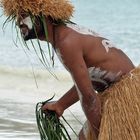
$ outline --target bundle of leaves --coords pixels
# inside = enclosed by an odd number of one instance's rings
[[[36,119],[37,121],[38,129],[40,133],[41,140],[71,140],[70,136],[67,131],[65,127],[60,119],[54,111],[49,111],[45,112],[41,109],[43,105],[51,100],[50,98],[49,100],[48,100],[44,102],[37,103],[36,108]],[[66,121],[64,117],[61,118],[70,126],[67,121]],[[72,127],[71,129],[73,130]]]

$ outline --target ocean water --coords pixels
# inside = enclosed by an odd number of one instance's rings
[[[35,120],[35,106],[37,102],[43,101],[51,97],[55,94],[55,101],[66,92],[73,84],[70,76],[63,67],[60,62],[56,59],[55,67],[53,71],[57,76],[59,80],[57,80],[51,75],[45,69],[39,61],[36,55],[32,49],[29,51],[21,47],[19,42],[18,47],[13,44],[16,38],[16,32],[11,30],[11,24],[7,25],[7,27],[3,32],[2,25],[6,17],[1,17],[0,20],[0,140],[38,140],[39,136]],[[75,6],[75,12],[73,16],[72,20],[78,24],[92,29],[102,35],[111,40],[130,57],[133,62],[136,66],[140,64],[140,0],[116,0],[118,1],[110,0],[107,1],[103,0],[94,1],[96,0],[72,0],[72,2]],[[76,120],[72,114],[72,113],[84,124],[85,118],[79,103],[77,103],[68,110],[66,111],[64,115],[77,132],[82,128],[81,124]],[[44,48],[48,45],[44,42],[41,43]],[[77,138],[72,134],[73,140]],[[2,12],[0,8],[0,16]],[[72,133],[70,129],[67,129]],[[26,52],[25,54],[24,49]]]
[[[59,78],[59,80],[57,80],[48,73],[47,73],[43,70],[35,70],[38,87],[37,89],[35,82],[35,81],[32,75],[28,69],[24,68],[16,69],[17,68],[11,69],[7,69],[5,72],[5,67],[0,73],[0,140],[10,140],[8,139],[17,140],[40,140],[39,135],[36,123],[35,112],[35,107],[38,102],[47,100],[48,99],[55,95],[54,100],[56,100],[66,92],[72,85],[73,84],[71,79],[68,73],[60,71],[54,72]],[[76,104],[64,112],[64,116],[68,121],[77,133],[78,135],[78,131],[81,129],[83,122],[84,124],[85,119],[84,115],[82,111],[79,103],[76,103]],[[69,127],[66,124],[66,127],[71,135],[72,139],[76,139],[76,137]],[[75,118],[76,117],[81,123],[78,122]],[[78,114],[76,113],[79,112]],[[77,115],[72,115],[75,114]],[[75,124],[76,121],[76,126]]]

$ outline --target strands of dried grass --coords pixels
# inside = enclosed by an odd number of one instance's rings
[[[128,75],[123,77],[122,80],[115,84],[110,88],[103,93],[103,101],[103,110],[101,124],[99,136],[98,140],[139,140],[140,138],[140,67],[139,67],[135,69]]]
[[[60,19],[63,20],[69,20],[73,13],[74,9],[74,8],[71,3],[67,0],[0,0],[0,4],[2,8],[3,7],[5,15],[8,16],[14,15],[18,16],[19,12],[19,11],[23,10],[27,12],[31,12],[34,15],[40,15],[40,13],[41,13],[46,16],[50,16],[56,20]]]

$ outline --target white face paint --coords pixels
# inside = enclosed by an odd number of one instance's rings
[[[109,52],[109,48],[115,47],[115,45],[109,40],[106,39],[102,40],[102,45],[104,46],[107,53]]]
[[[20,26],[21,25],[25,24],[30,30],[33,28],[33,24],[31,18],[29,16],[25,18],[20,22]]]

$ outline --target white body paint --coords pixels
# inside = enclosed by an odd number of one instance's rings
[[[63,59],[62,58],[62,54],[61,54],[59,49],[56,49],[56,53],[60,61],[67,70],[69,71],[69,70],[64,63]],[[70,73],[72,77],[73,81],[78,93],[80,98],[81,101],[82,99],[81,93],[73,77],[72,73]]]
[[[101,90],[103,90],[110,86],[110,84],[115,82],[115,81],[119,80],[119,79],[122,74],[122,72],[120,71],[116,73],[110,71],[104,70],[99,69],[101,68],[92,67],[88,68],[89,76],[91,80],[91,82],[95,83],[96,85],[97,83],[100,84],[103,89]],[[62,58],[62,56],[59,49],[56,49],[56,53],[59,59],[66,69],[69,71],[70,70],[66,67]],[[82,101],[81,93],[73,77],[72,72],[71,75],[73,79],[73,81],[77,89],[79,96],[81,99]],[[98,91],[99,90],[98,87],[97,87],[93,84],[94,89]]]
[[[29,16],[27,17],[22,20],[21,19],[20,25],[26,24],[25,25],[31,30],[33,28],[33,24],[31,18]]]
[[[87,121],[86,121],[83,126],[83,133],[86,139],[87,140],[88,139],[88,135],[90,134],[88,134],[90,131],[89,126]]]
[[[67,28],[68,27],[78,32],[79,33],[87,35],[91,35],[95,37],[101,37],[99,34],[90,29],[86,28],[85,27],[74,24],[67,24]],[[115,46],[110,40],[104,39],[102,40],[102,44],[108,54],[109,51],[109,48],[115,47]]]
[[[92,30],[84,27],[82,26],[81,26],[74,24],[67,24],[67,28],[68,27],[78,32],[79,33],[87,35],[93,35],[95,37],[99,37],[99,34],[98,34]]]
[[[88,68],[89,74],[89,76],[91,80],[92,83],[93,81],[93,85],[94,89],[98,91],[98,89],[99,87],[94,86],[94,82],[96,84],[100,84],[103,89],[101,90],[103,90],[110,86],[110,84],[118,80],[122,74],[122,72],[120,71],[116,73],[114,73],[110,71],[104,70],[99,69],[101,68],[92,67],[90,68]],[[80,33],[84,34],[93,35],[94,37],[98,37],[100,36],[96,33],[86,28],[78,26],[79,25],[69,24],[67,26]],[[109,52],[109,48],[115,47],[114,46],[114,44],[110,41],[106,39],[105,39],[101,41],[103,42],[102,43],[105,48],[105,49],[107,53]],[[56,53],[59,59],[66,69],[69,71],[69,70],[65,65],[63,61],[62,56],[59,49],[56,49]],[[71,75],[73,79],[73,81],[77,89],[77,91],[81,100],[82,100],[82,96],[80,95],[82,95],[73,77],[72,72]]]
[[[105,48],[107,53],[109,52],[109,48],[112,48],[116,46],[109,40],[104,39],[103,41],[102,39],[102,44]]]
[[[100,84],[103,89],[101,90],[103,90],[109,87],[110,85],[111,84],[118,80],[119,80],[119,79],[122,74],[122,73],[121,71],[117,72],[117,73],[105,70],[101,70],[100,68],[92,67],[90,68],[88,68],[89,74],[91,81],[96,84]],[[94,86],[95,85],[94,84],[93,83],[94,88],[94,89],[98,91],[99,90],[98,87]]]
[[[88,68],[90,78],[93,83],[97,83],[102,85],[103,89],[107,88],[112,83],[116,81],[121,77],[119,76],[123,74],[122,73],[120,70],[118,73],[114,73],[106,70],[101,70],[100,68],[90,67],[92,68]],[[76,31],[83,34],[93,35],[95,37],[100,37],[99,34],[98,34],[93,31],[83,27],[77,26],[79,25],[71,24],[67,24],[68,27],[71,28]],[[111,48],[115,46],[110,40],[105,39],[101,41],[103,42],[102,43],[107,53],[109,52],[109,48]],[[59,59],[66,69],[69,71],[67,67],[65,65],[63,61],[62,56],[59,49],[58,50],[57,48],[56,53]],[[73,77],[73,80],[77,89],[78,93],[80,93],[79,95],[81,94],[75,81]],[[99,90],[95,88],[97,88],[98,87],[94,87],[95,90]],[[72,77],[74,76],[71,73]],[[81,96],[80,98],[82,98]]]
[[[62,58],[62,56],[59,49],[57,47],[56,51],[57,57],[58,57],[60,61],[67,70],[69,69],[66,67]]]

